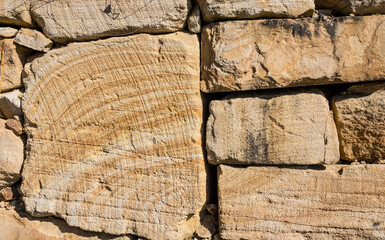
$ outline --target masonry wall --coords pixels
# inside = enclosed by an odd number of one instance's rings
[[[63,0],[4,1],[0,2],[0,38],[1,64],[0,79],[0,239],[227,239],[385,239],[385,1],[325,0],[286,1],[210,0],[155,0],[147,1]]]

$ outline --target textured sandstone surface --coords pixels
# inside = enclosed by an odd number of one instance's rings
[[[302,17],[307,17],[312,16],[315,6],[313,0],[292,0],[288,1],[284,0],[267,0],[263,1],[247,0],[197,0],[198,3],[203,14],[203,18],[208,22],[231,19],[248,19],[263,18]]]
[[[380,160],[385,160],[385,83],[374,83],[372,84],[357,85],[349,88],[346,93],[338,95],[333,98],[333,107],[336,117],[337,126],[341,144],[341,158],[350,161],[361,161],[374,162]]]
[[[198,6],[195,6],[190,15],[188,18],[187,22],[189,31],[193,33],[200,33],[201,31],[201,24],[202,26],[201,19],[201,14]]]
[[[30,3],[33,1],[27,0],[0,0],[0,24],[7,24],[20,26],[25,27],[30,27],[34,26],[34,23],[30,14]]]
[[[21,74],[23,69],[24,64],[26,61],[29,51],[22,47],[14,43],[14,39],[5,39],[0,41],[0,56],[2,51],[3,43],[4,41],[4,46],[3,69],[3,81],[1,87],[1,92],[8,91],[22,86]]]
[[[69,226],[62,220],[51,218],[46,218],[40,219],[32,218],[26,214],[12,210],[7,210],[0,208],[0,217],[1,221],[0,230],[1,235],[0,239],[9,240],[103,240],[128,240],[135,239],[128,236],[119,236],[115,237],[107,234],[99,234],[87,232]]]
[[[11,27],[0,27],[0,37],[3,38],[11,38],[15,36],[17,33],[18,31],[19,30]]]
[[[244,95],[234,95],[222,100],[212,101],[210,105],[210,114],[207,124],[206,144],[209,164],[245,164],[249,165],[268,164],[284,164],[288,165],[295,164],[303,165],[324,164],[332,164],[339,161],[339,146],[337,133],[332,113],[329,109],[329,105],[327,100],[320,90],[312,89],[308,90],[280,91],[265,94],[255,93]]]
[[[24,158],[24,146],[23,142],[20,137],[16,136],[11,130],[5,128],[5,120],[0,119],[0,178],[0,189],[11,185],[17,181],[21,177],[20,173],[22,166]]]
[[[144,34],[85,43],[77,43],[51,51],[34,61],[25,68],[28,76],[24,79],[26,88],[22,106],[25,116],[25,130],[28,136],[26,163],[24,167],[22,191],[27,212],[36,215],[55,215],[65,219],[69,224],[86,230],[119,234],[130,233],[152,239],[181,239],[193,233],[199,225],[198,214],[205,200],[206,178],[201,140],[202,106],[199,88],[199,43],[196,35],[179,32],[165,35],[150,35]]]
[[[41,32],[35,30],[23,28],[21,29],[20,29],[16,36],[14,40],[14,42],[20,45],[33,50],[43,52],[47,52],[52,48],[53,44],[53,42],[49,39],[44,36]]]
[[[383,239],[385,230],[385,204],[384,200],[385,192],[385,165],[338,165],[328,166],[323,170],[300,167],[296,168],[260,167],[237,168],[228,166],[220,165],[218,171],[218,187],[220,230],[222,239],[339,239]]]
[[[348,15],[352,13],[357,15],[378,14],[385,13],[385,0],[315,0],[315,3],[318,8],[325,8],[332,9],[335,13]]]
[[[6,118],[13,118],[16,116],[22,116],[21,103],[21,98],[23,93],[18,89],[16,89],[10,92],[0,94],[0,108],[1,112],[5,115]]]
[[[32,4],[31,11],[39,26],[43,28],[44,34],[51,39],[58,42],[79,41],[101,38],[107,36],[125,35],[135,33],[151,33],[174,32],[180,30],[184,27],[191,4],[189,0],[148,0],[144,1],[132,0],[71,0],[55,0],[51,1],[39,0],[35,0]]]
[[[206,92],[223,92],[311,85],[378,80],[385,79],[385,16],[366,16],[364,17],[350,17],[332,18],[326,21],[320,21],[311,18],[307,19],[288,20],[282,19],[222,22],[208,25],[202,31],[202,90]]]

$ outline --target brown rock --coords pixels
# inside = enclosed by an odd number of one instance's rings
[[[18,31],[19,30],[11,27],[0,27],[0,37],[3,38],[11,38],[15,36],[17,33]]]
[[[223,239],[349,239],[382,239],[385,231],[385,214],[384,210],[385,204],[383,200],[385,195],[385,165],[337,165],[314,169],[303,167],[294,168],[264,167],[258,167],[238,168],[221,165],[218,168],[218,190],[220,233]]]
[[[27,57],[29,53],[24,47],[18,46],[14,43],[14,39],[5,39],[0,41],[0,57],[2,50],[3,43],[4,41],[4,46],[3,69],[3,75],[2,73],[3,78],[0,91],[1,92],[9,91],[13,89],[22,87],[23,85],[21,78],[21,74],[23,69],[23,66],[26,61]]]
[[[21,103],[22,92],[18,89],[14,90],[15,91],[0,94],[0,109],[7,118],[13,118],[16,116],[22,116]]]
[[[143,34],[84,43],[75,43],[59,49],[52,50],[43,56],[35,59],[26,69],[26,90],[22,107],[25,115],[25,131],[28,136],[27,157],[23,172],[22,192],[27,212],[36,215],[56,215],[66,220],[69,224],[86,230],[116,234],[133,234],[151,239],[181,239],[192,235],[199,226],[199,213],[205,201],[206,178],[201,139],[202,105],[199,88],[199,43],[197,35],[178,32],[166,35],[151,35]]]
[[[14,40],[14,42],[20,45],[33,50],[43,52],[47,52],[52,48],[53,44],[53,42],[49,39],[44,36],[41,32],[35,30],[23,28],[21,29],[20,29],[16,36]]]
[[[22,134],[23,132],[23,127],[21,121],[16,119],[7,119],[5,124],[7,128],[11,130],[18,136]]]
[[[371,81],[385,78],[385,16],[368,16],[364,17],[347,17],[335,18],[325,21],[319,21],[313,18],[292,20],[279,19],[246,21],[222,22],[209,25],[202,30],[202,90],[206,92],[221,92],[314,85],[347,82]]]
[[[333,12],[340,14],[347,15],[351,14],[360,15],[376,14],[381,14],[385,13],[385,0],[374,0],[376,1],[370,0],[315,0],[315,3],[318,8],[329,8],[333,10]]]
[[[0,225],[1,239],[8,240],[100,240],[104,239],[115,240],[132,240],[136,238],[129,236],[114,236],[106,234],[95,233],[83,231],[73,227],[68,226],[64,221],[54,218],[38,218],[40,219],[33,218],[22,212],[17,212],[14,210],[10,210],[0,209],[0,217],[2,224]]]
[[[207,124],[206,146],[209,164],[235,164],[258,165],[262,164],[285,165],[300,165],[333,164],[339,161],[339,144],[335,124],[327,100],[321,91],[316,89],[303,90],[279,91],[263,94],[257,93],[230,96],[223,100],[212,101],[210,105],[210,114]]]
[[[20,137],[17,137],[12,131],[5,128],[5,120],[0,119],[0,147],[1,145],[0,152],[0,189],[11,185],[17,181],[20,177],[20,173],[22,166],[24,158],[24,146],[23,142]]]
[[[17,199],[21,196],[20,195],[16,187],[12,186],[13,187],[7,187],[1,190],[0,191],[0,201],[9,201]]]
[[[190,32],[195,33],[200,33],[201,31],[201,22],[200,11],[198,6],[195,6],[188,18],[187,24],[188,22],[188,28]]]
[[[276,18],[289,17],[293,18],[298,17],[307,17],[312,16],[315,7],[314,5],[314,1],[310,0],[292,0],[288,1],[282,0],[267,0],[263,1],[247,0],[197,0],[200,6],[204,19],[208,22],[231,19],[244,19],[267,18]]]
[[[30,0],[24,1],[26,0],[0,0],[0,24],[7,24],[20,26],[25,27],[30,27],[34,26],[34,23],[30,14]]]
[[[350,161],[362,161],[373,162],[385,160],[385,83],[375,83],[360,85],[350,87],[346,93],[337,95],[333,99],[333,107],[336,117],[337,127],[341,144],[341,158]]]
[[[103,37],[110,36],[125,35],[135,33],[161,33],[174,32],[180,30],[184,27],[190,7],[190,0],[153,0],[149,1],[127,0],[117,0],[113,1],[97,0],[64,0],[56,1],[36,0],[32,3],[31,11],[39,26],[41,26],[46,36],[55,41],[62,43],[72,41],[80,41],[96,39]]]

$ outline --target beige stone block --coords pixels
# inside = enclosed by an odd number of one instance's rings
[[[18,89],[16,89],[10,92],[0,94],[0,109],[5,116],[5,117],[10,119],[15,117],[18,116],[18,117],[22,116],[21,103],[22,94],[24,94]]]
[[[202,91],[207,92],[217,92],[238,91],[273,88],[354,82],[371,81],[385,78],[385,16],[377,16],[353,17],[342,17],[320,21],[312,18],[304,19],[279,19],[223,22],[207,25],[202,32]]]
[[[10,186],[20,179],[21,175],[20,171],[22,167],[24,158],[24,144],[21,138],[17,136],[10,130],[5,128],[5,120],[0,119],[0,178],[0,190],[5,187]]]
[[[201,139],[202,117],[202,104],[199,87],[199,43],[197,35],[179,32],[165,35],[153,35],[143,34],[84,43],[74,43],[59,49],[52,50],[26,67],[26,90],[22,106],[25,116],[25,131],[28,136],[27,160],[24,167],[22,191],[27,212],[36,215],[54,215],[64,219],[72,226],[77,226],[85,230],[115,234],[132,234],[151,239],[182,239],[191,235],[199,226],[199,212],[206,199],[206,176]]]
[[[385,0],[374,0],[376,1],[370,0],[315,0],[315,3],[318,8],[325,8],[332,9],[335,13],[340,14],[348,15],[352,13],[356,15],[380,14],[385,13]]]
[[[352,86],[345,92],[333,97],[333,109],[335,113],[338,132],[340,138],[341,148],[341,158],[350,161],[362,161],[373,162],[385,160],[385,83],[373,83],[368,84]]]
[[[220,231],[222,239],[272,239],[276,240],[287,239],[325,239],[329,240],[340,239],[383,239],[385,230],[384,220],[385,216],[385,165],[337,165],[315,168],[297,167],[257,167],[239,168],[221,165],[218,168],[218,191]]]
[[[201,31],[201,25],[202,27],[201,19],[201,14],[198,6],[196,6],[192,11],[189,17],[187,22],[189,31],[193,33],[200,33]]]
[[[333,164],[340,160],[339,155],[339,144],[332,112],[329,109],[328,101],[320,90],[314,89],[279,91],[267,93],[254,93],[239,95],[233,95],[221,100],[212,101],[210,105],[210,114],[207,125],[206,145],[209,163],[218,164],[271,165],[306,165]]]
[[[236,19],[245,19],[268,18],[278,18],[287,17],[291,18],[312,16],[315,6],[313,0],[292,0],[288,1],[282,0],[267,0],[263,1],[247,0],[197,0],[202,11],[205,21],[209,22],[221,20]]]
[[[180,30],[184,27],[191,5],[190,0],[153,0],[149,1],[127,0],[81,0],[65,0],[55,1],[35,0],[32,4],[31,11],[38,25],[43,28],[44,35],[57,42],[82,41],[94,39],[98,39],[102,37],[133,34],[134,33],[161,33],[174,32]]]
[[[15,36],[17,33],[18,31],[19,30],[11,27],[0,27],[0,37],[3,38],[11,38]]]
[[[53,42],[49,39],[44,36],[45,35],[40,32],[35,30],[23,28],[21,29],[20,29],[16,36],[14,40],[14,42],[22,46],[36,51],[43,52],[47,52],[52,48],[53,44]]]
[[[30,5],[32,1],[30,0],[0,0],[0,24],[7,24],[25,27],[33,27],[34,23],[29,10],[30,10]]]

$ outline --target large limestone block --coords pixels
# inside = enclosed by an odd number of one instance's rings
[[[329,109],[329,105],[327,100],[320,90],[312,89],[309,90],[283,91],[263,94],[255,93],[240,96],[234,95],[222,100],[212,101],[210,105],[210,114],[207,124],[207,132],[206,141],[208,160],[211,164],[243,164],[250,165],[269,164],[288,165],[295,164],[302,165],[325,164],[332,164],[339,161],[339,146],[337,133],[332,113]]]
[[[0,217],[1,221],[0,230],[0,239],[3,240],[101,240],[105,239],[114,240],[132,240],[136,238],[129,236],[114,236],[106,234],[100,234],[83,231],[79,229],[68,226],[63,220],[52,218],[46,218],[40,219],[32,218],[23,212],[12,210],[14,209],[7,210],[0,208]]]
[[[3,60],[3,73],[2,75],[3,79],[1,85],[1,92],[8,91],[13,89],[22,87],[23,86],[21,78],[22,70],[23,72],[23,67],[26,61],[29,51],[26,49],[14,43],[14,39],[5,39],[0,41],[0,57],[2,52],[4,53]],[[4,51],[3,48],[3,42],[4,44]]]
[[[0,0],[0,24],[8,24],[20,26],[25,27],[33,27],[34,25],[30,12],[30,5],[31,1],[29,0]]]
[[[5,124],[6,120],[0,119],[0,180],[0,189],[4,188],[13,184],[22,177],[20,172],[23,164],[24,156],[24,144],[21,138],[15,135],[12,130],[6,129]]]
[[[385,16],[366,16],[364,17],[346,17],[336,18],[326,21],[319,21],[311,18],[307,19],[288,20],[282,19],[223,22],[207,25],[202,32],[202,90],[206,92],[220,92],[313,85],[377,80],[385,78]]]
[[[36,0],[32,4],[31,11],[38,25],[43,28],[45,35],[57,42],[80,41],[95,39],[107,36],[125,35],[136,33],[157,33],[174,32],[180,30],[184,27],[190,7],[190,0],[152,0],[148,1],[128,0],[67,0],[54,1]]]
[[[385,216],[385,165],[336,165],[328,166],[324,169],[318,168],[314,169],[303,167],[294,168],[266,167],[257,167],[239,168],[220,165],[218,171],[219,226],[222,239],[269,239],[273,240],[290,239],[325,239],[329,240],[340,239],[383,239],[385,230],[384,220]]]
[[[35,60],[25,68],[28,76],[25,81],[27,87],[22,106],[25,116],[25,130],[28,136],[26,163],[24,167],[22,190],[27,211],[34,215],[54,215],[65,219],[69,224],[86,230],[119,234],[130,233],[152,239],[182,239],[195,231],[199,224],[199,212],[205,201],[205,183],[206,179],[201,139],[202,109],[199,87],[199,41],[195,34],[179,33],[164,35],[150,35],[144,34],[85,43],[77,43],[51,51]]]
[[[347,15],[353,13],[357,15],[378,14],[385,13],[385,0],[315,0],[315,3],[318,8],[325,8],[332,9],[335,13]]]
[[[333,97],[333,109],[335,113],[338,132],[341,144],[341,158],[350,161],[363,161],[372,162],[385,160],[385,83],[375,83],[371,84],[357,85],[349,88],[345,93],[337,95]]]
[[[263,1],[247,0],[197,0],[203,15],[204,19],[208,22],[231,19],[244,19],[267,18],[277,18],[288,17],[292,18],[299,17],[305,17],[312,16],[315,6],[313,0],[292,0],[288,1],[284,0],[267,0]]]

